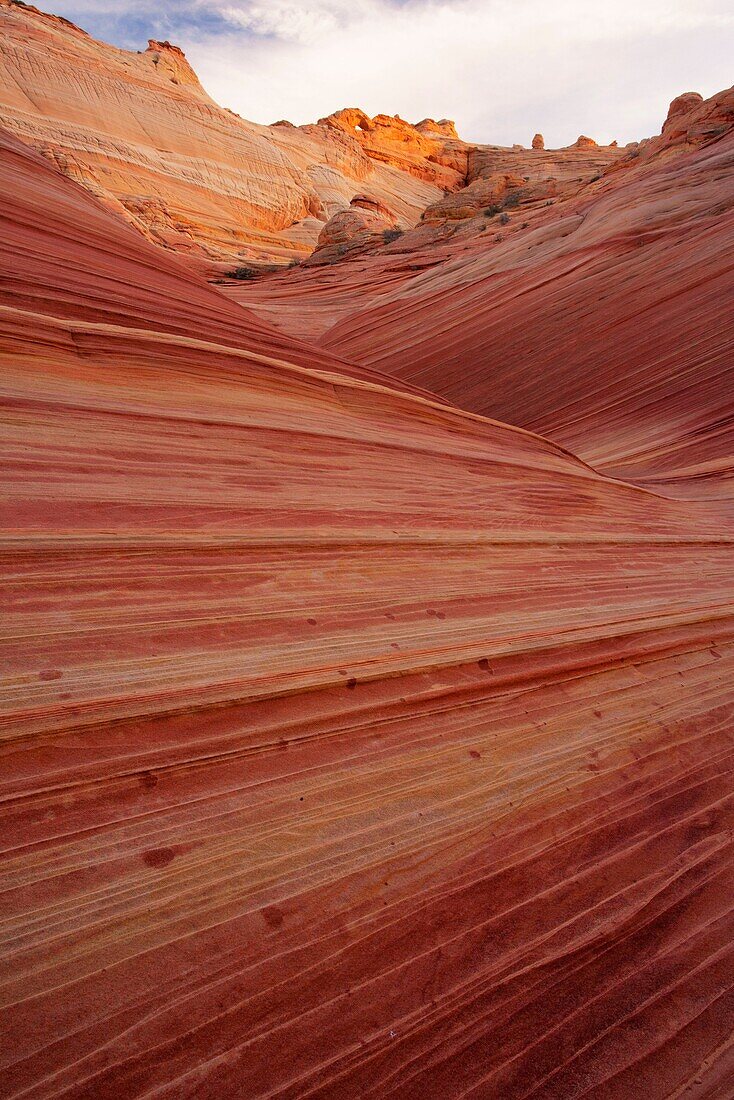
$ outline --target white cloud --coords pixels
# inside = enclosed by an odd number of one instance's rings
[[[315,46],[326,35],[333,33],[337,28],[337,21],[334,13],[322,5],[312,5],[308,7],[293,3],[285,3],[280,0],[270,0],[265,3],[249,3],[245,5],[226,5],[221,10],[221,14],[228,22],[262,36],[272,36],[288,41],[292,41]]]
[[[186,51],[203,84],[218,102],[255,121],[267,122],[284,117],[298,123],[312,121],[345,105],[359,106],[373,114],[384,111],[415,120],[428,115],[455,118],[460,132],[470,140],[528,144],[536,129],[544,133],[548,146],[571,143],[581,131],[601,140],[629,141],[658,131],[671,97],[685,90],[698,90],[707,96],[729,84],[734,28],[730,0],[522,0],[158,0],[129,0],[125,7],[139,23],[147,10]],[[118,24],[124,18],[114,0],[60,0],[55,9],[72,18],[81,12],[115,12]]]

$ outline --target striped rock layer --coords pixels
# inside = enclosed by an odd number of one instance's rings
[[[734,414],[732,381],[734,266],[734,88],[704,101],[693,95],[675,99],[661,136],[632,149],[575,197],[536,211],[516,210],[505,228],[490,220],[487,234],[443,252],[424,248],[413,272],[407,257],[375,258],[373,273],[365,260],[360,271],[344,271],[345,295],[339,296],[336,272],[319,297],[312,286],[302,313],[320,312],[302,331],[321,336],[324,347],[425,387],[466,408],[515,423],[555,439],[598,469],[675,495],[732,497]]]
[[[368,196],[405,230],[419,223],[424,211],[449,206],[452,219],[493,187],[484,180],[500,172],[518,173],[549,193],[578,189],[579,183],[624,154],[622,150],[595,146],[549,151],[471,145],[459,139],[451,121],[426,119],[415,126],[389,114],[370,117],[357,108],[342,109],[312,125],[297,127],[284,120],[264,127],[219,107],[208,95],[181,50],[167,41],[150,40],[145,51],[122,50],[94,39],[72,23],[17,0],[0,0],[0,103],[4,125],[48,159],[62,173],[80,183],[152,241],[183,256],[194,269],[221,276],[241,267],[283,266],[306,259],[315,248],[322,229],[357,196]]]
[[[441,135],[426,136],[402,121],[419,146],[407,160],[389,124],[379,129],[387,138],[371,143],[333,124],[298,127],[285,123],[262,127],[218,106],[207,94],[180,49],[167,42],[151,41],[145,51],[125,51],[97,41],[69,22],[13,0],[0,0],[0,100],[4,125],[47,157],[60,171],[84,185],[156,243],[184,254],[195,267],[224,270],[250,259],[283,263],[309,255],[325,222],[365,188],[409,225],[448,187],[458,186],[462,177],[455,166],[437,164],[444,144],[464,145]]]
[[[734,645],[733,531],[719,504],[676,500],[601,475],[553,441],[454,407],[287,337],[206,286],[13,137],[1,137],[0,331],[3,492],[0,820],[0,1094],[7,1098],[240,1097],[719,1098],[729,1097],[734,1066],[732,792]]]
[[[734,448],[732,386],[734,267],[734,89],[704,100],[691,92],[674,100],[660,136],[628,149],[597,176],[569,193],[568,163],[556,165],[557,197],[544,199],[540,177],[515,191],[516,202],[497,215],[498,208],[460,210],[476,186],[506,180],[509,164],[485,158],[486,175],[437,205],[447,217],[443,225],[425,222],[379,253],[317,270],[301,270],[226,291],[278,327],[342,355],[439,394],[462,407],[517,424],[556,440],[600,470],[674,496],[731,499]]]

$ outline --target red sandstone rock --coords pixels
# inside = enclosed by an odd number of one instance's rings
[[[5,509],[1,796],[2,912],[10,929],[3,962],[2,1085],[5,1096],[283,1095],[360,1096],[571,1096],[579,1082],[607,1096],[664,1098],[696,1076],[710,1096],[730,1073],[731,827],[730,739],[734,650],[731,531],[711,509],[671,502],[602,477],[545,439],[388,386],[275,333],[204,285],[14,139],[0,140],[4,232],[0,240],[0,341]]]
[[[512,194],[518,198],[525,187],[525,181],[523,177],[505,173],[494,173],[475,180],[457,193],[445,196],[437,202],[428,207],[422,216],[422,221],[428,224],[440,222],[444,220],[458,221],[473,217],[489,208],[499,208]]]
[[[730,260],[734,239],[731,202],[734,176],[734,92],[729,91],[678,115],[662,136],[619,153],[600,183],[520,214],[497,240],[483,235],[442,242],[429,264],[433,242],[416,243],[416,260],[425,254],[427,267],[395,275],[383,265],[357,281],[347,276],[337,312],[324,311],[323,327],[336,323],[323,340],[328,347],[438,392],[461,405],[520,424],[554,438],[596,466],[672,494],[728,496],[734,449],[731,387],[724,382],[732,354],[731,301],[734,294]],[[289,293],[293,315],[298,316],[296,280]],[[320,300],[315,286],[309,287],[314,310]],[[345,300],[355,286],[351,313]]]
[[[645,160],[655,159],[685,150],[699,147],[728,134],[734,126],[734,93],[730,88],[704,101],[698,93],[687,93],[678,97],[671,103],[667,118],[660,136],[645,143],[640,143],[639,149],[643,152]]]
[[[270,310],[265,322],[209,286],[123,221],[122,214],[159,240],[171,210],[170,165],[145,177],[156,189],[103,204],[69,179],[72,146],[34,151],[0,133],[0,446],[3,480],[0,724],[0,913],[3,923],[0,1088],[4,1097],[355,1097],[630,1100],[728,1096],[732,1073],[732,688],[734,669],[731,485],[731,96],[680,110],[662,137],[627,151],[467,149],[429,120],[414,129],[446,166],[465,160],[466,188],[449,198],[449,211],[482,195],[523,195],[508,227],[482,235],[483,214],[422,224],[403,255],[369,254],[231,290]],[[402,132],[418,165],[420,140],[379,115],[365,140],[332,126],[272,128],[302,182],[306,148],[327,148],[346,179],[372,180]],[[275,329],[287,314],[314,333],[326,315],[342,321],[325,341],[469,404],[548,430],[598,464],[669,493],[718,496],[715,504],[674,500],[600,475],[556,443],[476,414]],[[134,70],[159,98],[199,95],[177,51],[157,42]],[[348,213],[365,229],[393,216],[390,197],[360,187]],[[322,176],[305,197],[314,223],[345,200]],[[27,12],[65,37],[86,37],[61,21]],[[176,231],[199,249],[207,239],[197,225]],[[89,106],[69,84],[67,110]],[[200,155],[189,149],[188,171],[201,171]]]
[[[5,942],[0,1063],[5,1096],[389,1096],[569,1097],[583,1087],[604,1096],[667,1098],[695,1078],[701,1095],[718,1096],[731,1076],[731,736],[734,630],[730,527],[711,507],[670,501],[601,476],[547,440],[405,391],[275,332],[201,282],[13,138],[0,138],[4,233],[0,237],[0,389],[4,483],[0,845]],[[471,312],[442,274],[432,301],[458,301],[453,337],[468,346],[485,296],[501,309],[501,293],[478,280]],[[706,402],[698,383],[687,394],[689,415]],[[414,339],[432,315],[417,308]]]
[[[532,141],[532,148],[535,150],[543,150],[545,147],[544,139],[542,134],[536,133]]]
[[[703,103],[703,97],[698,93],[692,92],[688,92],[680,95],[671,102],[666,120],[663,126],[663,133],[671,124],[678,116],[688,113]]]
[[[501,171],[528,178],[532,181],[552,179],[559,184],[580,184],[592,175],[623,158],[625,152],[611,147],[573,145],[569,148],[556,150],[542,149],[525,150],[521,147],[511,149],[495,146],[477,146],[468,153],[467,183]]]

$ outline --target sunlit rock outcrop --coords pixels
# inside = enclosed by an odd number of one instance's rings
[[[397,284],[385,260],[358,280],[345,278],[347,296],[354,290],[352,314],[341,301],[339,314],[324,314],[325,344],[334,350],[434,390],[463,406],[525,426],[557,440],[599,468],[676,494],[730,496],[734,449],[731,372],[734,286],[730,259],[734,238],[734,93],[728,90],[704,102],[693,96],[676,102],[661,135],[624,150],[594,180],[534,204],[521,195],[505,226],[490,218],[487,233],[433,249],[429,240],[421,244],[426,269],[402,273]]]
[[[346,108],[321,119],[319,125],[340,130],[356,138],[371,159],[382,161],[443,189],[452,190],[462,185],[466,173],[467,147],[458,140],[453,123],[447,120],[437,123],[426,119],[416,127],[397,116],[380,114],[371,119],[362,109]]]
[[[438,121],[430,118],[427,118],[417,123],[415,127],[419,132],[434,136],[441,136],[455,139],[459,138],[454,121],[447,119],[442,119]]]
[[[374,150],[335,126],[259,126],[217,106],[205,92],[179,47],[151,40],[146,50],[135,53],[98,42],[69,22],[9,0],[0,0],[0,103],[4,124],[46,156],[56,167],[94,193],[156,243],[184,254],[195,267],[224,271],[240,262],[279,263],[309,255],[326,220],[365,187],[410,225],[448,182],[460,178],[455,170],[427,161],[440,144],[415,132],[413,145],[404,149],[393,133],[398,123],[379,127],[387,136]]]

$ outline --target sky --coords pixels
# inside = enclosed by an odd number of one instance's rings
[[[69,18],[95,36],[124,48],[144,49],[149,37],[166,39],[182,47],[207,91],[218,103],[255,122],[311,122],[344,106],[358,106],[371,115],[384,112],[415,122],[427,117],[455,119],[461,137],[474,142],[529,145],[535,132],[543,133],[548,147],[562,147],[584,133],[600,142],[637,140],[659,132],[670,100],[683,91],[699,91],[706,97],[732,84],[731,58],[734,54],[734,6],[727,0],[320,0],[36,0],[38,6]]]

